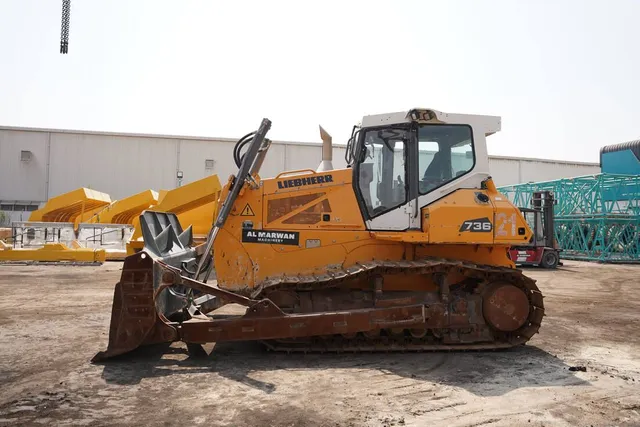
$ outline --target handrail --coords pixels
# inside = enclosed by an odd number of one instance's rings
[[[302,172],[310,172],[310,174],[316,174],[317,172],[311,169],[307,169],[309,168],[305,169],[301,169],[297,170],[289,171],[282,172],[275,177],[275,179],[277,179],[283,176],[285,176]]]

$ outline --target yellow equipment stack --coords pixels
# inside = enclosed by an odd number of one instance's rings
[[[111,200],[108,194],[85,188],[80,188],[52,198],[41,208],[32,212],[29,218],[29,222],[73,222],[76,226],[80,223],[90,218],[97,213],[111,204]]]
[[[115,201],[86,221],[88,223],[113,224],[133,224],[141,212],[155,206],[158,202],[158,192],[149,189],[125,198]]]
[[[76,264],[103,264],[106,260],[106,251],[103,249],[82,248],[75,245],[71,248],[62,243],[46,243],[42,248],[33,249],[13,248],[0,240],[0,262],[11,263],[46,263],[53,262],[57,263],[62,262]]]
[[[217,175],[212,175],[169,191],[165,190],[160,191],[159,203],[152,209],[157,212],[171,212],[176,214],[182,226],[186,228],[191,224],[195,240],[203,240],[211,227],[217,208],[217,203],[222,187]],[[127,246],[127,255],[134,254],[144,247],[144,243],[140,225],[139,218],[135,217],[132,223],[134,227],[134,233]]]

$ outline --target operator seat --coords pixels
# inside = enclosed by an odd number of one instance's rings
[[[433,180],[438,179],[438,180],[442,179],[443,175],[443,171],[442,152],[438,151],[435,154],[432,160],[426,170],[423,176],[423,180]]]

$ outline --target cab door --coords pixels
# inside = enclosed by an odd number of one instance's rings
[[[406,125],[365,129],[360,133],[359,156],[355,169],[356,176],[355,183],[361,210],[367,224],[367,229],[378,231],[400,231],[409,229],[416,211],[416,201],[412,194],[409,176],[410,161],[414,156],[409,156],[412,138],[411,126]]]

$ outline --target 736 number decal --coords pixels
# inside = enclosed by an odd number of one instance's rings
[[[469,231],[470,232],[492,232],[492,224],[486,216],[485,218],[481,218],[470,220],[464,221],[461,226],[459,230],[461,232]]]

